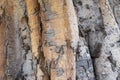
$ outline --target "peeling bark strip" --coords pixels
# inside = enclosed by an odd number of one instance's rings
[[[99,57],[95,59],[95,63],[97,78],[97,80],[119,80],[120,71],[119,73],[120,67],[120,46],[117,45],[119,45],[120,35],[120,31],[118,26],[116,22],[110,7],[108,0],[99,0],[99,5],[102,13],[104,25],[104,27],[106,34],[105,38],[103,40],[102,46],[101,48],[100,55]]]
[[[75,54],[74,49],[71,49],[76,47],[77,42],[74,42],[79,40],[75,38],[78,38],[77,29],[77,22],[73,6],[72,1],[73,0],[40,0],[41,10],[41,18],[43,26],[43,50],[45,57],[46,62],[46,66],[49,72],[50,78],[52,80],[75,80],[76,73],[75,66]],[[71,29],[74,28],[73,30]],[[76,30],[77,32],[74,31]],[[73,22],[72,20],[73,18]],[[72,31],[72,35],[71,33]],[[74,17],[71,17],[72,16]],[[72,22],[74,23],[71,23]]]
[[[4,10],[5,6],[4,8],[5,5],[4,0],[2,1],[0,1],[1,5],[0,3],[0,80],[4,80],[5,78],[5,69],[6,59],[5,59],[6,57],[5,54],[6,56],[5,51],[5,34],[6,30],[5,23],[5,15]]]

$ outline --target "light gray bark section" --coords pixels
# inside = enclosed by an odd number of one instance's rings
[[[104,37],[105,33],[103,25],[102,17],[100,13],[98,5],[98,1],[96,0],[74,0],[75,7],[78,15],[79,27],[80,35],[84,37],[86,40],[90,49],[90,52],[92,57],[96,57],[100,55],[99,54],[97,55],[94,54],[95,48],[98,44],[100,45],[102,41],[102,40]]]
[[[95,59],[96,72],[97,76],[97,80],[119,80],[119,76],[120,72],[119,73],[120,67],[120,45],[119,47],[120,42],[119,44],[120,38],[120,31],[118,26],[116,22],[111,9],[109,4],[108,0],[100,0],[99,4],[101,11],[101,13],[103,17],[104,26],[106,34],[105,38],[103,39],[102,46],[100,51],[100,55],[99,57]]]
[[[96,54],[95,51],[96,49],[94,48],[98,46],[97,45],[101,43],[101,38],[99,38],[99,36],[103,36],[102,29],[103,31],[102,27],[102,23],[101,16],[99,12],[98,6],[97,5],[97,1],[93,0],[74,0],[74,3],[77,14],[79,25],[79,34],[80,38],[78,52],[79,50],[79,54],[77,56],[78,61],[77,62],[77,80],[94,80],[95,78],[95,74],[93,68],[93,63],[91,59],[91,57],[92,56],[93,57],[98,57],[99,55],[100,54]],[[98,51],[99,53],[99,49],[97,49]],[[90,52],[91,54],[91,55],[90,57]],[[81,55],[83,56],[78,56]]]
[[[92,62],[90,54],[87,43],[85,39],[86,38],[81,37],[80,38],[77,49],[76,56],[76,74],[77,72],[76,76],[76,80],[95,80],[95,78],[93,68]]]
[[[119,69],[120,59],[119,61],[120,51],[119,43],[120,37],[120,33],[119,28],[117,24],[113,15],[112,9],[111,9],[108,1],[106,0],[74,0],[75,7],[78,15],[79,26],[80,34],[81,35],[87,40],[89,51],[90,51],[93,62],[94,68],[94,73],[96,77],[96,80],[119,80]],[[119,18],[115,16],[117,21],[118,21],[117,18]],[[119,11],[118,10],[117,15],[119,14]],[[100,3],[101,2],[103,3]],[[101,4],[98,4],[99,3]],[[99,5],[101,6],[98,6]]]
[[[120,26],[120,0],[109,0],[111,8],[111,10],[112,10],[115,17],[117,24],[118,22],[119,28]]]

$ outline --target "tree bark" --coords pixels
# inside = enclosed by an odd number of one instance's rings
[[[120,17],[120,0],[0,0],[0,80],[120,80],[120,59],[119,61],[120,55]]]
[[[114,46],[120,44],[116,42],[120,41],[119,40],[119,28],[115,20],[115,18],[112,11],[110,7],[109,1],[107,0],[99,0],[98,2],[94,0],[85,0],[87,1],[82,0],[78,1],[79,0],[74,0],[74,2],[78,16],[79,24],[79,28],[83,36],[87,41],[90,53],[92,58],[94,70],[95,79],[98,80],[119,80],[119,60],[118,58],[119,54],[119,50],[120,50],[119,46]],[[85,80],[85,78],[83,79],[79,78],[78,80]],[[115,45],[112,45],[113,44]]]
[[[100,0],[99,3],[101,10],[103,18],[104,26],[106,34],[105,39],[104,37],[101,50],[100,54],[101,53],[100,57],[96,59],[95,60],[96,68],[97,68],[96,70],[98,77],[99,80],[117,80],[117,79],[119,80],[119,71],[118,73],[120,66],[119,67],[120,62],[119,57],[120,48],[119,46],[115,46],[119,44],[118,42],[120,38],[119,39],[120,33],[120,31],[118,26],[116,22],[112,12],[111,13],[110,6],[108,0]],[[111,45],[114,44],[113,46]]]
[[[57,1],[53,0],[46,0],[44,1],[40,1],[41,9],[41,14],[42,28],[43,29],[42,34],[43,37],[42,41],[43,45],[43,51],[45,58],[46,65],[48,72],[49,75],[51,80],[75,80],[75,72],[76,74],[75,65],[75,53],[74,48],[76,48],[78,39],[78,31],[76,33],[75,30],[78,30],[77,27],[77,20],[74,9],[73,5],[72,0],[69,1],[69,0],[64,1],[64,0]],[[72,19],[74,21],[71,23]],[[74,28],[73,30],[71,29]],[[76,39],[76,43],[75,41]]]
[[[5,69],[6,59],[5,54],[6,56],[5,51],[5,45],[4,47],[5,43],[5,34],[6,30],[5,23],[5,12],[4,11],[5,5],[4,1],[0,1],[1,4],[0,5],[1,9],[0,7],[0,79],[4,80],[5,78]]]

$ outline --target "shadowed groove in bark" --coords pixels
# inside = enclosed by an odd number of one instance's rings
[[[35,75],[36,69],[36,61],[33,57],[31,50],[31,48],[30,41],[31,43],[30,38],[30,32],[28,24],[28,19],[26,9],[26,5],[24,0],[18,0],[19,5],[21,8],[21,12],[20,23],[19,27],[20,35],[21,44],[22,54],[23,61],[24,60],[21,66],[21,73],[19,77],[20,78],[27,80],[31,79],[34,80],[36,79],[36,73]],[[16,80],[18,80],[17,78]]]
[[[39,80],[49,80],[48,70],[47,72],[45,65],[45,61],[44,54],[42,48],[42,37],[43,39],[42,34],[42,25],[40,25],[41,23],[39,13],[40,6],[38,0],[33,0],[35,1],[29,0],[25,0],[26,2],[27,9],[28,19],[30,31],[31,40],[31,44],[33,56],[33,58],[37,60],[37,62],[36,67],[37,65],[36,74],[36,79]]]
[[[5,12],[5,28],[6,28],[6,31],[5,32],[6,32],[5,38],[6,38],[5,41],[6,41],[5,46],[6,47],[6,60],[7,60],[7,64],[6,64],[6,71],[3,72],[6,74],[6,77],[5,80],[18,80],[18,79],[29,79],[29,78],[32,79],[33,76],[35,76],[32,73],[34,73],[34,71],[30,70],[30,66],[32,66],[32,64],[28,62],[32,62],[32,56],[30,56],[31,53],[30,53],[30,50],[29,50],[29,52],[24,52],[25,51],[25,48],[27,50],[28,48],[30,49],[29,46],[28,47],[26,42],[28,42],[28,45],[30,41],[28,39],[29,38],[29,34],[26,34],[30,32],[28,30],[27,33],[25,33],[25,29],[22,28],[27,26],[26,24],[28,23],[23,21],[25,21],[25,19],[22,18],[26,15],[24,14],[25,13],[25,5],[23,0],[16,0],[17,1],[9,0],[9,2],[7,0],[3,0],[5,4],[4,5],[5,6],[5,9],[4,12]],[[21,42],[21,39],[23,37],[23,35],[27,35],[27,40],[24,43],[26,43],[26,45],[23,46],[23,45],[21,45],[23,42]],[[29,55],[29,58],[31,58],[31,60],[28,60],[28,58],[27,58],[27,60],[24,59],[23,57],[23,55]],[[29,69],[29,72],[27,70],[25,70],[25,67],[27,67],[27,69]],[[22,69],[24,69],[24,71],[22,72]],[[3,79],[0,79],[0,80],[3,80]],[[20,29],[22,30],[20,31]],[[2,6],[3,9],[3,6]],[[24,47],[24,50],[23,47]],[[27,54],[27,53],[29,53]],[[26,76],[26,75],[28,75]],[[23,77],[25,77],[23,78]],[[7,6],[6,6],[7,5]],[[23,29],[23,30],[22,29]],[[22,36],[22,37],[21,36]],[[28,57],[28,56],[27,56]],[[33,63],[34,63],[34,62]],[[25,65],[26,65],[26,66]],[[4,70],[4,69],[3,70]],[[31,77],[32,76],[32,77]],[[31,77],[31,78],[30,77]]]

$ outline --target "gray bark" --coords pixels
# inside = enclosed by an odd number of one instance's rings
[[[113,9],[110,8],[115,4],[112,1],[111,3],[111,7],[108,1],[109,0],[98,0],[100,1],[94,0],[74,0],[75,7],[78,17],[79,24],[79,28],[83,37],[84,37],[87,42],[92,60],[93,61],[92,63],[94,68],[94,72],[95,78],[97,80],[119,80],[119,61],[120,63],[119,57],[120,47],[118,46],[120,37],[119,39],[120,34],[119,27],[118,28],[119,23],[119,19],[118,15],[120,15],[118,9],[119,6],[116,5],[117,6]],[[87,80],[85,79],[77,78],[79,79],[77,80]],[[78,53],[81,54],[83,53]],[[79,72],[81,71],[76,71]],[[117,0],[116,2],[118,2]],[[119,3],[117,4],[119,5]],[[114,11],[115,10],[117,11]],[[118,26],[117,24],[118,23]],[[80,63],[79,64],[80,66]],[[78,74],[79,76],[79,73]]]
[[[75,8],[77,13],[79,25],[80,36],[84,39],[84,43],[86,43],[85,47],[86,46],[88,48],[86,52],[82,49],[85,53],[84,54],[82,57],[83,58],[86,56],[86,53],[89,55],[92,55],[89,57],[87,57],[87,61],[89,62],[86,62],[87,63],[89,64],[85,65],[86,69],[85,67],[85,71],[84,73],[80,74],[83,76],[84,75],[82,74],[87,74],[87,76],[84,76],[85,77],[83,78],[82,79],[79,73],[80,71],[81,73],[81,70],[77,70],[78,72],[77,76],[78,74],[79,76],[78,80],[95,80],[96,73],[94,72],[96,67],[95,68],[94,59],[99,57],[100,55],[100,50],[102,42],[103,37],[104,39],[104,34],[105,34],[103,26],[102,17],[100,13],[97,0],[96,1],[94,0],[74,0]],[[78,66],[82,64],[81,61],[85,60],[83,59],[82,58],[80,62],[79,60],[79,64],[76,65]],[[89,74],[93,74],[95,76],[88,76]],[[81,54],[83,54],[83,52],[79,52],[79,56]],[[85,64],[85,62],[86,61],[82,62]],[[80,39],[80,43],[82,43],[81,41]],[[80,46],[83,47],[83,46],[84,45]],[[78,55],[77,57],[79,57]],[[92,57],[92,60],[91,58]]]
[[[115,17],[117,24],[118,22],[119,28],[120,26],[120,0],[109,0],[110,6],[113,13]]]

